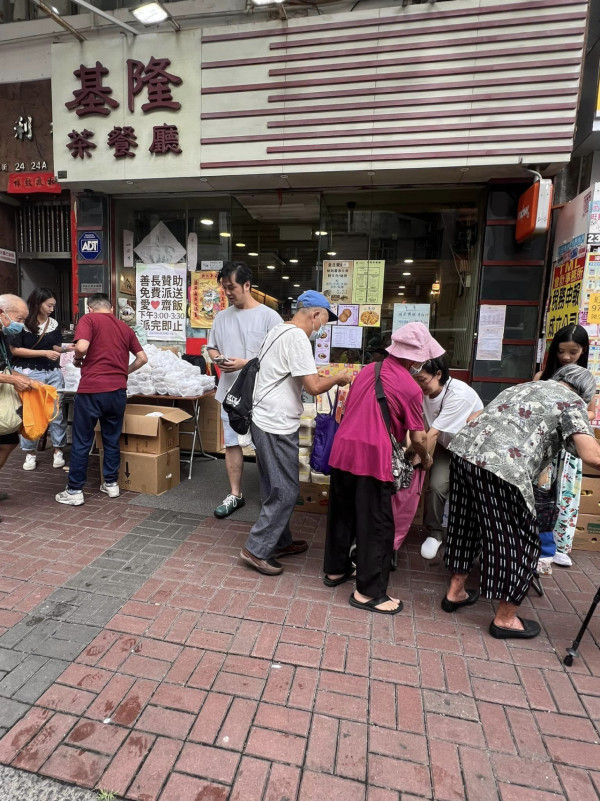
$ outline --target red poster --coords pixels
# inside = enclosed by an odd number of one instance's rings
[[[7,193],[14,194],[51,193],[60,194],[62,189],[51,172],[21,172],[9,174],[8,181]]]

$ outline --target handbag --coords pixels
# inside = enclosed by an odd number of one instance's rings
[[[22,421],[19,412],[21,405],[21,400],[16,390],[12,384],[2,382],[0,385],[0,436],[11,434],[19,430]],[[2,373],[6,375],[11,375],[10,362],[3,340],[0,337],[0,349],[6,365]]]
[[[336,391],[335,399],[333,405],[328,392],[324,393],[328,400],[329,406],[329,412],[318,414],[315,421],[315,430],[313,448],[310,460],[310,465],[312,469],[319,473],[326,475],[330,474],[329,458],[331,453],[334,437],[339,425],[336,420],[336,415],[338,399],[338,391]]]
[[[375,368],[375,388],[376,396],[386,428],[390,438],[392,449],[391,463],[394,488],[394,492],[410,487],[412,481],[414,470],[413,466],[406,457],[403,449],[397,441],[392,432],[389,408],[381,380],[380,375],[381,369],[383,362],[378,362]]]

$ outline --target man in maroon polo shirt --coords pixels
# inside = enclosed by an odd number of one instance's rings
[[[76,506],[84,504],[83,488],[87,477],[88,457],[93,442],[95,426],[99,420],[104,450],[103,469],[104,480],[99,489],[110,497],[119,496],[118,478],[120,463],[119,441],[126,403],[127,376],[147,363],[147,357],[132,330],[124,323],[115,318],[110,300],[106,294],[95,294],[88,299],[89,312],[80,319],[75,331],[75,366],[80,367],[82,374],[74,404],[73,437],[67,488],[55,496],[56,502]],[[129,353],[136,357],[129,365]]]

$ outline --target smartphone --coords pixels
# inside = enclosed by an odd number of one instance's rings
[[[228,357],[220,355],[214,359],[214,362],[218,365],[222,365],[227,363],[230,361]]]

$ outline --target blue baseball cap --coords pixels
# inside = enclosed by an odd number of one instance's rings
[[[320,292],[313,290],[307,290],[297,298],[299,307],[319,307],[327,310],[330,322],[338,321],[338,317],[331,310],[330,304],[327,298]]]

